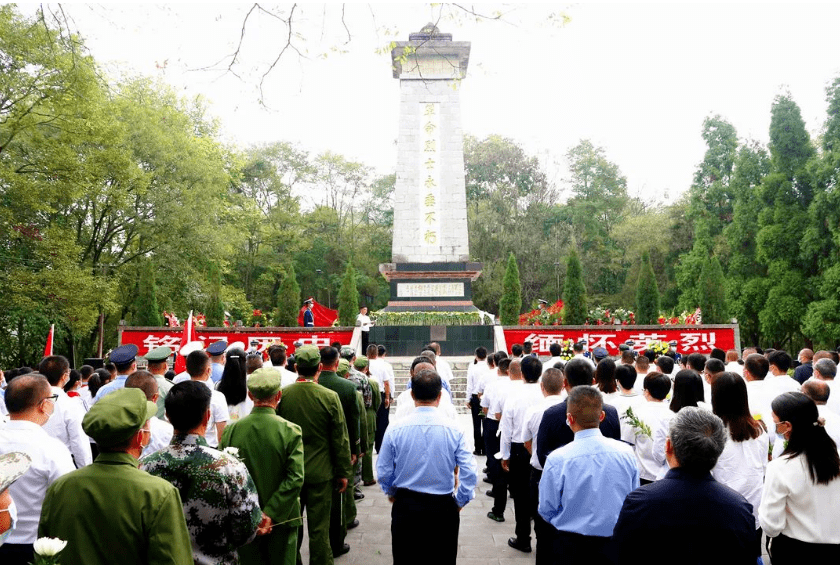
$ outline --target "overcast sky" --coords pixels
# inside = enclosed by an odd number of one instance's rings
[[[666,192],[673,198],[687,189],[705,150],[700,134],[704,117],[718,113],[734,124],[740,137],[767,142],[772,98],[787,88],[799,104],[811,135],[820,133],[825,116],[825,85],[840,73],[836,31],[840,6],[789,4],[573,4],[560,8],[571,20],[562,26],[549,6],[506,4],[502,21],[477,20],[463,13],[425,5],[346,5],[343,29],[341,5],[297,7],[294,44],[304,55],[288,51],[263,83],[263,106],[258,88],[260,78],[286,40],[288,30],[282,22],[254,11],[246,29],[236,75],[224,72],[240,37],[241,25],[250,5],[208,4],[129,5],[74,4],[63,6],[97,60],[112,76],[138,74],[160,77],[188,96],[202,95],[221,122],[224,139],[243,146],[272,141],[292,141],[314,153],[330,150],[375,167],[382,174],[394,172],[400,83],[392,77],[389,54],[377,50],[440,18],[439,28],[472,45],[468,73],[461,89],[463,132],[480,137],[496,133],[513,139],[542,160],[551,177],[559,183],[568,176],[563,155],[583,137],[601,146],[627,177],[630,193],[661,201]],[[476,5],[476,12],[491,14],[499,5]],[[287,16],[289,4],[275,8]],[[212,70],[197,70],[224,61]]]

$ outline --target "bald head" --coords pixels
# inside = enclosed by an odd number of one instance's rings
[[[826,404],[830,394],[830,389],[827,383],[820,380],[813,379],[806,381],[802,386],[800,391],[810,398],[818,405],[824,405]]]
[[[419,362],[412,367],[410,374],[412,377],[418,374],[422,371],[430,371],[435,372],[435,367],[431,363],[425,362]]]
[[[520,359],[513,359],[510,363],[508,370],[509,375],[511,380],[522,380],[522,372],[521,363]]]

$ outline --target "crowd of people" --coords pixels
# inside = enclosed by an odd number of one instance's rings
[[[203,348],[183,348],[187,369],[178,376],[168,370],[173,350],[162,346],[139,356],[135,345],[117,347],[102,370],[85,365],[76,372],[62,355],[47,356],[35,367],[0,373],[0,563],[31,564],[39,536],[65,540],[61,564],[142,563],[217,564],[300,563],[304,521],[308,531],[310,564],[328,564],[350,550],[346,531],[360,525],[355,502],[365,496],[361,487],[378,484],[391,503],[393,563],[456,562],[461,509],[476,496],[479,479],[489,483],[493,505],[486,518],[502,523],[510,496],[515,524],[508,545],[521,552],[536,552],[536,563],[722,562],[757,563],[767,551],[775,564],[840,558],[840,533],[833,521],[840,509],[840,399],[831,396],[837,369],[837,352],[801,350],[797,364],[782,350],[713,351],[710,356],[653,348],[637,353],[626,344],[616,358],[578,342],[570,355],[552,343],[550,359],[540,360],[526,342],[492,354],[480,346],[467,372],[467,402],[472,414],[472,430],[457,415],[452,368],[436,343],[427,344],[411,363],[407,388],[398,394],[385,347],[370,343],[362,356],[349,346],[298,346],[292,357],[278,344],[262,354],[220,341]],[[475,456],[487,456],[483,479]],[[420,539],[429,527],[435,535]]]
[[[487,494],[495,500],[487,518],[502,523],[508,495],[513,498],[515,529],[507,544],[520,551],[532,552],[532,523],[538,563],[711,563],[757,563],[767,551],[774,564],[840,558],[840,532],[833,520],[840,510],[840,428],[840,398],[831,398],[837,367],[837,352],[801,350],[796,367],[786,351],[746,348],[743,352],[715,350],[708,356],[697,353],[681,356],[672,348],[651,348],[638,353],[624,343],[615,359],[601,347],[586,353],[584,343],[575,343],[573,355],[564,355],[557,343],[550,345],[551,357],[541,363],[525,344],[491,354],[479,347],[468,373],[468,404],[471,408],[476,454],[487,456]]]

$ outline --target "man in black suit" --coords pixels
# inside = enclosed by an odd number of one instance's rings
[[[665,451],[670,469],[663,479],[640,487],[627,495],[613,533],[620,563],[672,564],[755,564],[757,557],[755,522],[751,505],[743,496],[716,481],[710,473],[727,442],[727,433],[722,421],[710,411],[694,407],[684,407],[671,420]]]
[[[567,408],[567,401],[563,402],[546,410],[541,422],[537,438],[537,454],[540,464],[544,466],[546,458],[552,451],[574,441],[574,433],[566,422]],[[592,386],[594,382],[594,374],[590,363],[584,359],[572,359],[564,366],[565,381],[564,386],[569,393],[575,386]],[[599,427],[604,437],[621,440],[619,415],[612,405],[604,404],[603,409],[606,415]]]

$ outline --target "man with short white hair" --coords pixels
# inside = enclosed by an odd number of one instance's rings
[[[825,382],[829,389],[833,391],[837,369],[837,366],[833,360],[826,358],[822,358],[814,363],[813,370],[813,378]],[[826,405],[829,410],[836,414],[840,415],[840,390],[828,396],[828,400]]]

